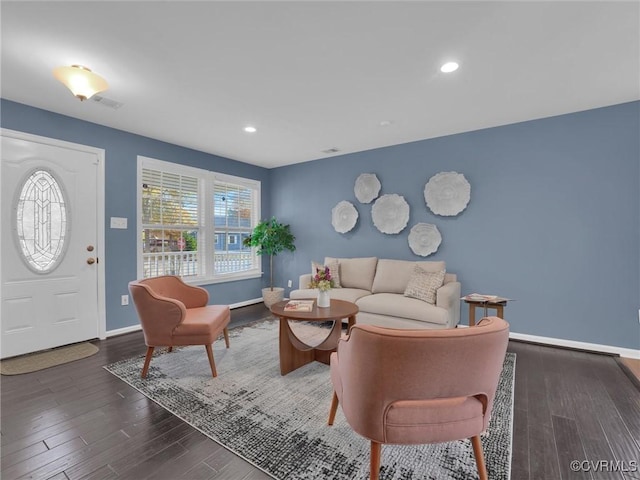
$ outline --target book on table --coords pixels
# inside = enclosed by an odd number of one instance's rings
[[[506,300],[494,295],[480,294],[476,293],[472,293],[462,297],[462,299],[471,302],[497,302]]]
[[[285,305],[284,310],[287,311],[311,312],[314,306],[315,300],[291,300]]]

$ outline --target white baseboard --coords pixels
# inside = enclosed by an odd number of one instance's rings
[[[561,339],[510,332],[510,338],[517,340],[521,340],[529,342],[565,347],[581,350],[585,350],[605,353],[616,354],[620,355],[622,357],[640,359],[640,350],[631,349],[613,346],[590,343]]]
[[[141,325],[140,324],[118,329],[106,331],[106,337],[109,338],[109,337],[121,335],[141,330]]]
[[[262,303],[263,301],[262,297],[258,298],[256,298],[241,302],[235,303],[230,305],[230,309],[233,309],[242,307],[259,303]]]
[[[534,343],[571,348],[579,350],[584,350],[604,353],[617,354],[622,357],[629,358],[640,359],[640,350],[629,349],[620,347],[597,344],[547,337],[537,336],[533,335],[510,332],[509,339],[519,340]],[[468,325],[458,323],[457,328],[468,328]]]
[[[121,335],[141,330],[141,324],[131,326],[107,331],[105,338]],[[230,309],[233,309],[255,304],[263,302],[263,298],[256,298],[245,301],[236,303],[229,305]]]

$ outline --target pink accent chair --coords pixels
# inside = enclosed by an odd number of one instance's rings
[[[369,325],[355,325],[347,338],[340,341],[336,352],[331,355],[331,376],[334,392],[328,423],[332,426],[339,403],[349,425],[359,434],[371,441],[370,480],[378,480],[382,444],[414,444],[439,443],[470,438],[481,480],[488,479],[479,435],[487,428],[508,342],[509,324],[498,317],[485,317],[474,327],[455,329],[431,330],[403,330],[383,328]]]
[[[146,377],[155,347],[168,346],[170,352],[174,346],[205,345],[213,377],[217,376],[212,348],[212,344],[223,332],[227,349],[229,346],[228,326],[230,319],[230,310],[228,305],[208,305],[209,295],[206,289],[185,284],[178,276],[162,276],[129,282],[129,289],[141,323],[147,348],[146,356],[141,376]]]

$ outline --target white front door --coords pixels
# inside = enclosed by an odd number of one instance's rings
[[[99,244],[99,231],[98,192],[102,191],[100,184],[103,155],[102,150],[3,130],[1,141],[1,207],[2,217],[1,246],[1,342],[0,359],[95,338],[101,335],[99,307],[99,283],[100,256],[103,246]]]

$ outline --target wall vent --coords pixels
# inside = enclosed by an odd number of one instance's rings
[[[338,148],[333,147],[322,151],[323,153],[330,154],[336,153],[340,151]]]
[[[118,102],[114,100],[98,95],[93,95],[90,100],[94,102],[109,108],[116,110],[123,106],[123,103]]]

